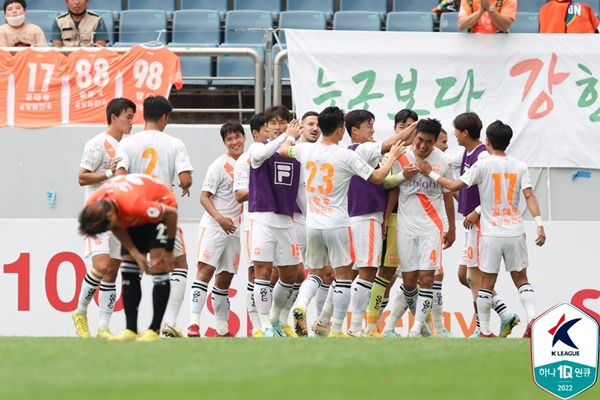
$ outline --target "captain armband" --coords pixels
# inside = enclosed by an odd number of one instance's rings
[[[288,156],[291,158],[295,158],[295,148],[293,146],[288,149]]]

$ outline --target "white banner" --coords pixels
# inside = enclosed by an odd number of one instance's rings
[[[91,262],[81,258],[85,242],[76,234],[76,220],[67,219],[49,220],[21,219],[3,219],[0,225],[0,292],[3,296],[0,311],[0,336],[76,336],[70,314],[76,308],[80,284]],[[530,280],[536,292],[538,314],[563,301],[571,302],[600,322],[600,269],[592,251],[600,234],[600,222],[547,222],[546,227],[548,241],[544,247],[537,249],[529,238],[530,268],[528,272]],[[458,283],[456,274],[463,231],[459,226],[457,232],[458,241],[442,255],[445,274],[443,289],[446,327],[460,337],[468,336],[476,329],[470,291]],[[242,263],[230,290],[231,310],[229,327],[231,333],[240,336],[247,336],[246,290],[247,270]],[[190,287],[196,273],[197,221],[183,221],[182,226],[186,239],[189,269],[187,286]],[[508,274],[501,271],[496,289],[508,306],[524,319],[525,315],[516,290]],[[144,277],[142,303],[140,307],[139,327],[144,330],[150,322],[152,314],[151,296],[152,284],[150,277]],[[201,324],[201,336],[214,336],[215,323],[212,306],[208,304],[203,310]],[[125,322],[120,300],[110,324],[112,332],[119,333],[124,329]],[[189,291],[187,291],[177,324],[185,330],[189,319]],[[90,331],[95,334],[98,321],[98,307],[93,302],[88,309]],[[404,315],[396,331],[405,336],[413,316]],[[528,238],[534,237],[536,224],[526,223]],[[309,322],[315,321],[314,301],[308,314]],[[515,329],[515,336],[522,335],[525,326],[524,322]],[[494,313],[491,326],[496,330],[500,321]]]
[[[452,123],[456,115],[468,111],[476,112],[482,119],[485,128],[497,118],[513,127],[514,137],[508,150],[514,156],[523,160],[531,167],[559,167],[600,168],[600,101],[599,97],[600,59],[597,36],[593,35],[509,34],[485,35],[476,34],[289,30],[286,35],[288,45],[291,82],[298,116],[309,110],[320,111],[329,105],[336,105],[344,110],[367,109],[375,114],[376,139],[388,138],[393,129],[393,117],[397,111],[406,108],[415,110],[420,117],[438,118],[449,133],[451,146],[457,146]]]

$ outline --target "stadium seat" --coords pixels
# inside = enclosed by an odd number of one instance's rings
[[[171,19],[175,10],[175,0],[127,0],[128,10],[161,10],[166,12],[167,18]]]
[[[518,12],[517,11],[515,20],[510,27],[509,32],[514,33],[539,33],[539,24],[538,13]]]
[[[232,56],[234,57],[217,57],[217,77],[254,77],[254,63],[252,59],[247,57]],[[255,79],[245,80],[234,80],[214,80],[212,85],[231,85],[254,86],[255,82]],[[249,47],[260,53],[264,60],[265,48],[265,44],[247,44],[242,47]],[[239,45],[224,43],[219,47],[240,47]]]
[[[132,46],[136,44],[141,44],[153,42],[157,39],[159,30],[164,30],[159,39],[159,43],[166,44],[167,38],[166,30],[167,28],[167,17],[165,11],[155,10],[126,10],[121,12],[119,40],[113,45],[119,47]]]
[[[27,12],[34,10],[51,10],[58,11],[62,13],[68,10],[67,6],[64,0],[27,0]]]
[[[333,30],[353,30],[376,31],[381,30],[381,21],[380,14],[375,12],[361,11],[339,11],[334,14],[333,23]]]
[[[95,4],[93,4],[94,8],[96,6],[100,7],[101,6],[103,10],[111,10],[115,19],[119,19],[121,11],[123,11],[123,4],[122,0],[102,0],[101,3]]]
[[[327,26],[326,16],[324,12],[306,11],[285,11],[280,14],[279,23],[279,28],[284,30],[287,29],[298,29],[321,30],[325,30]],[[286,44],[285,31],[279,31],[279,38],[282,44]]]
[[[233,10],[252,10],[269,11],[273,14],[273,18],[276,19],[278,18],[281,11],[281,0],[234,0]]]
[[[394,0],[393,3],[392,10],[396,12],[401,11],[408,11],[429,12],[438,5],[439,1],[437,0]]]
[[[282,80],[282,85],[284,85],[289,86],[290,84],[289,78],[290,78],[289,68],[288,67],[289,57],[288,60],[285,60],[282,65],[282,76],[281,74]],[[286,45],[280,46],[282,45],[277,44],[275,46],[274,44],[272,51],[272,56],[275,60],[275,56],[281,51],[286,49]]]
[[[218,10],[179,10],[174,12],[172,28],[172,42],[185,43],[201,43],[207,46],[217,47],[221,42],[220,33],[220,20]]]
[[[589,5],[593,8],[594,12],[597,16],[600,14],[600,0],[584,0],[583,2],[587,3]]]
[[[524,0],[526,1],[522,1],[518,2],[518,7],[517,11],[520,12],[539,13],[540,8],[548,1],[546,0]],[[586,2],[588,1],[584,1],[582,2]]]
[[[100,15],[102,18],[109,36],[109,42],[111,45],[115,43],[116,39],[115,24],[114,19],[114,15],[112,10],[91,10]]]
[[[207,79],[197,79],[192,77],[206,77],[213,76],[212,72],[213,58],[208,56],[189,56],[179,55],[180,63],[184,85],[208,85],[211,81]],[[167,47],[214,47],[212,46],[207,46],[203,43],[180,43],[172,42],[167,45]]]
[[[434,21],[433,14],[429,12],[391,12],[387,14],[386,27],[386,31],[403,31],[426,32],[434,32]]]
[[[333,16],[334,10],[334,0],[287,0],[286,11],[320,11],[325,13],[327,19],[330,21]]]
[[[241,10],[227,11],[225,23],[225,28],[224,43],[233,44],[250,44],[265,43],[265,35],[268,33],[267,30],[273,27],[273,18],[271,13],[263,11]]]
[[[383,19],[387,13],[387,0],[340,0],[340,11],[363,11],[378,12]]]
[[[218,10],[221,19],[224,19],[227,11],[228,11],[228,0],[180,0],[180,9],[183,10],[199,9],[204,10]]]
[[[462,32],[458,27],[458,12],[448,12],[440,14],[439,32]]]
[[[51,44],[51,40],[52,26],[56,18],[60,13],[59,11],[49,10],[28,10],[27,12],[26,21],[39,26],[45,34],[48,44]]]

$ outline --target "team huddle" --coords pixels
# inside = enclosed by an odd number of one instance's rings
[[[538,227],[536,245],[544,245],[545,233],[526,165],[504,153],[512,136],[512,128],[498,120],[487,127],[485,144],[479,139],[483,124],[475,113],[462,113],[454,119],[455,134],[465,153],[449,158],[445,155],[447,136],[436,119],[420,119],[412,109],[396,113],[393,135],[381,143],[373,140],[374,115],[365,109],[345,112],[334,106],[319,112],[307,112],[297,121],[284,106],[273,106],[249,120],[254,142],[244,153],[246,135],[241,124],[230,120],[219,129],[226,152],[209,165],[199,198],[205,212],[200,220],[196,277],[191,285],[188,337],[201,337],[200,317],[208,296],[209,284],[214,277],[211,295],[216,321],[216,337],[231,336],[228,327],[229,306],[228,291],[239,266],[241,250],[245,249],[248,262],[247,307],[254,337],[285,337],[308,336],[307,308],[314,297],[318,318],[309,325],[315,336],[344,337],[397,337],[396,326],[408,308],[415,318],[408,337],[454,337],[443,324],[442,252],[455,242],[455,196],[466,227],[458,279],[471,290],[478,324],[474,337],[495,337],[490,325],[491,308],[502,319],[498,336],[506,338],[520,321],[493,289],[502,260],[511,274],[527,316],[526,338],[536,314],[534,291],[527,278],[528,257],[522,220],[518,205],[521,192]],[[78,336],[90,337],[86,309],[99,286],[100,319],[97,336],[119,341],[153,341],[162,336],[183,337],[175,323],[187,288],[187,266],[184,240],[177,222],[177,203],[171,187],[176,174],[184,196],[190,193],[192,167],[184,143],[164,133],[172,105],[159,95],[144,100],[144,131],[121,140],[131,129],[136,104],[124,98],[113,99],[107,106],[107,130],[86,143],[78,180],[86,189],[86,205],[79,216],[80,232],[86,236],[86,255],[91,256],[93,265],[83,281],[77,310],[72,315]],[[153,276],[153,318],[148,330],[139,336],[137,323],[142,272]],[[107,327],[116,297],[115,279],[120,268],[127,329],[115,337]],[[382,311],[388,306],[389,290],[398,275],[402,281],[382,330],[378,329]],[[353,143],[347,148],[339,145],[347,132]],[[348,330],[341,329],[349,310],[351,314]],[[460,177],[454,181],[454,170],[460,170]]]

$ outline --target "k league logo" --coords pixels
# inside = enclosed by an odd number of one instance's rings
[[[598,363],[598,348],[599,330],[597,321],[570,303],[562,303],[547,311],[534,321],[531,334],[531,356],[534,381],[539,387],[556,396],[563,399],[568,399],[577,395],[594,385],[597,379]]]
[[[275,175],[274,180],[275,180],[274,184],[279,185],[292,186],[293,178],[293,164],[286,162],[274,162],[275,170]]]

